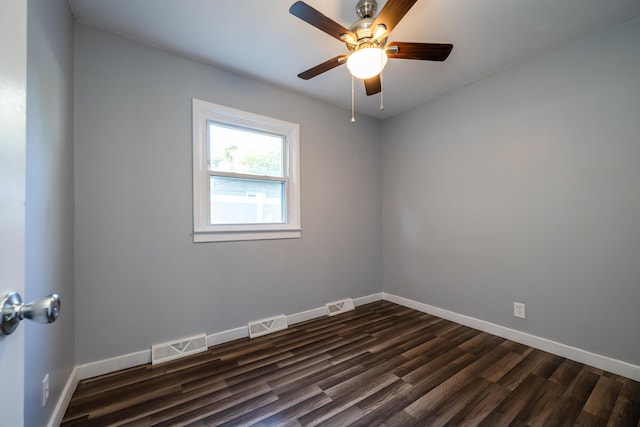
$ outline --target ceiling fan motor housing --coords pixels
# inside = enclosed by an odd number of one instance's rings
[[[384,48],[388,37],[375,38],[372,27],[374,20],[373,18],[364,18],[357,21],[348,28],[356,37],[355,41],[345,40],[345,44],[350,51],[355,51],[361,48],[368,47],[375,47]]]
[[[343,39],[348,49],[353,52],[363,48],[384,48],[388,37],[376,37],[376,29],[373,29],[372,26],[375,20],[373,17],[377,10],[377,4],[376,0],[360,0],[356,7],[356,12],[361,19],[352,24],[349,29],[355,36],[355,40],[349,37]]]
[[[365,18],[372,18],[375,14],[377,10],[377,0],[360,0],[356,7],[356,11],[359,17],[364,19]]]

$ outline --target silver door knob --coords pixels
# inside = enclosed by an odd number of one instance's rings
[[[17,327],[20,321],[26,318],[36,322],[45,324],[54,322],[58,318],[60,310],[60,297],[56,294],[51,294],[40,298],[28,304],[23,304],[22,299],[18,293],[12,292],[8,292],[0,301],[1,314],[0,321],[0,334],[5,335],[10,335]]]

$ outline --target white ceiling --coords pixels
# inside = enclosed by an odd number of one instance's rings
[[[485,77],[557,48],[568,41],[602,30],[640,15],[640,0],[419,0],[392,32],[389,41],[453,43],[454,47],[450,57],[444,63],[394,59],[390,60],[383,75],[385,111],[379,111],[379,95],[367,97],[361,82],[356,81],[356,112],[379,118],[387,118],[426,102],[440,94]],[[76,20],[91,26],[268,82],[349,109],[351,104],[351,82],[346,66],[341,66],[307,81],[297,78],[298,73],[347,51],[344,44],[288,13],[293,0],[68,0]],[[306,0],[309,5],[346,27],[358,19],[355,10],[356,0]],[[379,0],[378,11],[387,1]]]

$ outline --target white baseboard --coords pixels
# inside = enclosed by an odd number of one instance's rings
[[[151,349],[141,351],[76,366],[78,380],[81,380],[149,363],[151,363]],[[249,335],[247,326],[240,327],[207,335],[207,346],[211,346],[242,338],[248,337]],[[285,316],[289,324],[293,324],[327,315],[327,311],[325,306]],[[383,293],[378,293],[354,299],[354,304],[357,306],[383,299]]]
[[[374,294],[370,295],[353,299],[354,304],[356,307],[374,302],[378,301],[383,300],[383,298],[384,292]]]
[[[229,330],[211,334],[212,335],[207,335],[207,346],[209,347],[238,339],[244,338],[249,336],[248,326],[244,326]]]
[[[151,349],[110,358],[77,366],[79,380],[90,378],[133,367],[151,363]]]
[[[68,379],[61,393],[48,423],[46,427],[56,427],[60,425],[70,401],[79,381],[78,372],[78,367],[76,366],[72,370]]]
[[[640,366],[635,365],[605,356],[597,354],[578,348],[547,339],[485,321],[398,296],[383,292],[383,299],[410,308],[467,326],[541,350],[581,363],[632,379],[640,382]]]
[[[287,320],[290,325],[301,322],[328,315],[327,307],[325,306],[289,315],[287,315]],[[353,299],[353,302],[356,307],[373,302],[383,300],[383,293],[377,293],[366,296]]]
[[[295,324],[309,320],[327,315],[327,310],[325,306],[289,315],[287,315],[287,320],[289,325]]]

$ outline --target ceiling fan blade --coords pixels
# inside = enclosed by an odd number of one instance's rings
[[[443,61],[447,59],[453,47],[453,44],[425,43],[397,42],[391,42],[387,47],[386,51],[389,58],[422,60],[439,61]]]
[[[343,54],[326,61],[299,74],[298,73],[298,77],[302,79],[307,80],[332,69],[336,67],[345,63],[348,56],[347,54]]]
[[[388,35],[416,2],[418,0],[389,0],[382,9],[375,19],[371,27],[373,32],[380,24],[384,24],[386,28],[386,35]]]
[[[382,89],[381,84],[381,80],[380,75],[378,75],[371,78],[367,79],[364,80],[364,82],[366,93],[369,96],[376,94],[381,92]]]
[[[295,16],[335,38],[342,41],[342,38],[345,34],[354,37],[351,31],[334,21],[312,7],[301,1],[297,1],[290,7],[289,12]]]

